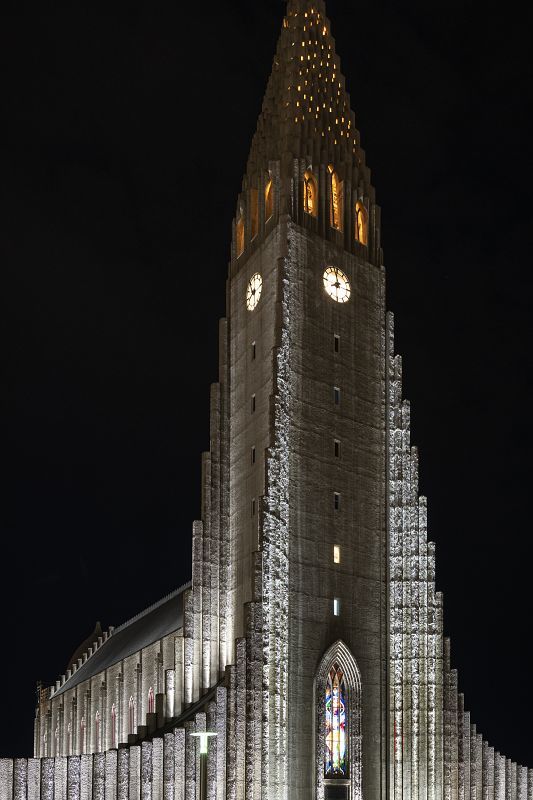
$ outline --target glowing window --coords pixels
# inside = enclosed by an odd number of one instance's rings
[[[347,737],[347,692],[343,672],[339,665],[335,664],[329,673],[325,691],[325,758],[324,769],[326,778],[348,778]],[[338,602],[337,597],[334,602]]]
[[[241,211],[238,218],[236,224],[236,252],[237,258],[243,253],[244,249],[244,235],[245,231],[244,226],[244,217],[241,209]]]
[[[355,207],[355,239],[361,244],[367,246],[368,244],[368,214],[363,204],[359,200]]]
[[[152,687],[150,687],[148,693],[148,713],[155,713],[155,700],[154,691]]]
[[[318,211],[318,192],[316,178],[309,170],[304,173],[304,212],[316,218]]]
[[[254,310],[259,302],[262,290],[262,278],[259,273],[255,273],[251,278],[248,284],[246,294],[246,301],[247,309],[250,311]]]
[[[335,267],[328,267],[323,274],[323,282],[326,293],[335,301],[341,303],[345,303],[349,300],[351,292],[350,284],[346,275],[339,269]]]
[[[335,564],[339,564],[341,559],[340,558],[340,548],[338,545],[334,545],[333,552],[333,559]]]
[[[330,226],[342,232],[343,204],[343,184],[331,165],[328,168],[330,175]]]
[[[258,195],[258,190],[253,187],[250,191],[250,211],[251,233],[251,238],[253,239],[257,236],[259,227]]]
[[[273,214],[273,187],[272,178],[268,174],[267,181],[265,187],[265,221],[269,220]]]

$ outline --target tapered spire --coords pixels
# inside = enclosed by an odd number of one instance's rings
[[[295,158],[306,158],[315,163],[329,159],[337,163],[362,162],[354,117],[331,30],[322,0],[289,0],[273,65],[248,162],[248,175],[265,168],[267,161]]]

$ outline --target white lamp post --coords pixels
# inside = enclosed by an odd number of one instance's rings
[[[200,800],[207,800],[207,767],[208,745],[209,738],[217,736],[215,732],[202,731],[200,732],[194,732],[190,734],[191,736],[199,739],[200,751]]]

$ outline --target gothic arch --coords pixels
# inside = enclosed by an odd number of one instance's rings
[[[328,648],[321,660],[316,673],[315,684],[315,730],[316,800],[327,800],[326,789],[329,783],[325,777],[325,693],[329,674],[336,665],[342,669],[346,685],[347,709],[348,784],[350,788],[349,800],[362,800],[361,768],[362,754],[361,710],[361,681],[360,672],[354,657],[344,642],[340,638]]]
[[[304,199],[304,212],[316,218],[318,214],[318,186],[316,178],[312,171],[309,168],[304,174],[304,182],[303,186],[304,194],[303,201]]]
[[[330,212],[330,226],[339,231],[343,230],[344,201],[343,194],[343,184],[333,166],[334,165],[328,165],[329,182],[329,192],[330,196],[329,200]]]

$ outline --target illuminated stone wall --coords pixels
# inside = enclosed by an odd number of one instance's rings
[[[380,216],[323,1],[290,0],[236,209],[227,287],[227,315],[219,329],[219,376],[210,394],[210,449],[202,457],[202,511],[192,530],[192,583],[183,592],[183,624],[173,632],[68,691],[68,674],[42,695],[36,729],[36,754],[44,758],[0,762],[0,800],[199,800],[199,764],[192,732],[210,729],[219,735],[210,745],[207,776],[209,800],[326,800],[317,688],[324,678],[316,673],[327,652],[349,653],[361,724],[349,746],[353,764],[346,782],[352,800],[533,800],[533,773],[494,752],[469,719],[443,631],[443,602],[435,587],[435,546],[428,541],[426,500],[418,495],[418,456],[410,441],[410,409],[402,394],[402,361],[394,352],[392,316],[385,313],[385,277],[380,239]],[[325,293],[321,276],[328,265],[344,271],[350,283],[350,301],[340,305]],[[255,275],[261,275],[262,295],[253,311],[245,303],[247,288]],[[312,174],[316,207],[308,214],[304,202],[304,176]],[[114,750],[109,731],[112,704],[118,709],[118,741],[128,745]],[[86,721],[85,741],[67,737],[71,712],[77,736],[82,716]],[[128,698],[136,700],[135,732],[130,736]],[[157,694],[157,714],[147,714],[148,687]],[[95,748],[95,711],[101,710],[102,740]],[[357,234],[356,209],[364,209],[365,235]],[[106,642],[100,641],[80,660],[77,669]],[[338,215],[332,228],[330,211],[334,199]],[[334,455],[334,437],[341,442],[342,456]],[[340,493],[340,509],[333,508],[334,491]],[[340,387],[340,403],[334,403],[334,387]],[[340,561],[333,560],[334,545],[340,549]]]

